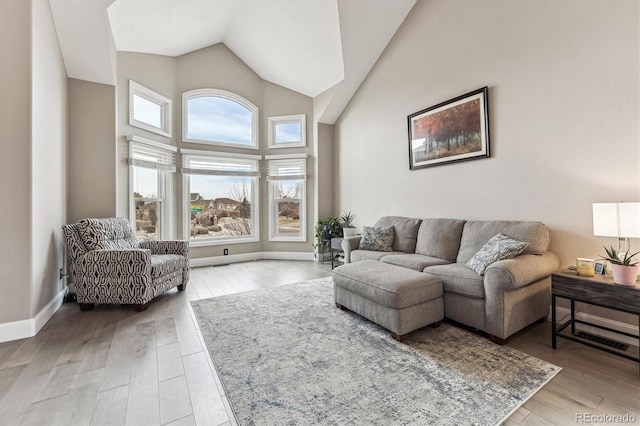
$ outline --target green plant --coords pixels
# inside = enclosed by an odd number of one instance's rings
[[[608,255],[600,257],[602,260],[606,260],[613,264],[627,266],[633,266],[637,265],[640,261],[633,261],[633,258],[640,253],[640,251],[630,255],[626,251],[621,259],[620,256],[623,253],[618,253],[612,246],[608,249],[603,246],[607,254]]]
[[[342,224],[342,227],[347,228],[353,228],[353,221],[355,220],[356,216],[355,214],[351,213],[351,211],[347,212],[345,212],[340,216],[340,220]]]
[[[312,245],[314,248],[318,248],[322,252],[329,251],[331,238],[342,236],[342,226],[340,220],[334,217],[329,217],[329,218],[318,220],[315,226],[315,239]]]

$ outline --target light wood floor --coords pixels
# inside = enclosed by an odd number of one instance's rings
[[[151,302],[148,311],[136,313],[131,306],[99,305],[90,312],[80,312],[76,304],[64,304],[36,337],[0,344],[0,424],[95,424],[180,425],[187,424],[210,425],[234,424],[220,384],[204,348],[188,301],[301,281],[330,275],[330,265],[303,261],[260,261],[193,269],[186,292],[170,291]],[[560,366],[564,370],[513,414],[504,424],[540,425],[553,424],[560,425],[576,423],[576,415],[631,414],[640,424],[640,382],[637,363],[566,340],[560,340],[556,352],[550,348],[550,327],[548,323],[534,325],[511,339],[510,346]]]

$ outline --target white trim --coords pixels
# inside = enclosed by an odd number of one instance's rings
[[[209,88],[197,89],[182,93],[182,138],[183,142],[232,147],[235,148],[252,149],[256,150],[259,149],[259,109],[255,104],[239,95],[225,90]],[[230,142],[191,138],[187,138],[188,130],[188,101],[200,97],[216,97],[229,100],[241,105],[251,112],[251,145]]]
[[[263,157],[267,160],[276,159],[289,159],[302,158],[306,158],[310,155],[306,154],[280,154],[276,155],[266,155]]]
[[[268,117],[268,148],[275,149],[297,147],[306,147],[306,114],[298,114],[296,115],[280,116]],[[293,123],[300,123],[300,140],[289,142],[275,142],[275,129],[278,124],[290,124]]]
[[[135,135],[127,135],[126,138],[128,142],[132,141],[149,145],[154,147],[163,149],[174,152],[177,152],[178,148],[172,145],[160,142],[145,138]]]
[[[66,291],[66,288],[60,291],[34,318],[6,323],[0,323],[0,343],[8,341],[16,340],[35,336],[62,305]]]
[[[180,154],[196,155],[200,155],[220,157],[240,158],[258,160],[262,159],[262,155],[250,154],[232,153],[215,151],[205,150],[188,149],[180,148]]]
[[[633,325],[581,312],[576,312],[576,319],[588,322],[627,333],[638,335],[639,331],[638,327]],[[636,346],[639,344],[638,339],[634,339],[631,337],[614,333],[584,324],[576,323],[576,329],[624,343]],[[567,308],[557,307],[556,310],[557,318],[569,317],[571,311]],[[550,321],[551,315],[550,313],[548,318]]]
[[[132,80],[129,80],[129,125],[143,129],[163,136],[171,138],[172,106],[172,101],[160,94]],[[137,96],[155,104],[160,107],[161,121],[161,128],[153,125],[134,119],[134,96]]]
[[[311,261],[315,260],[313,252],[254,252],[252,253],[248,253],[232,255],[208,257],[204,258],[191,258],[189,261],[189,267],[194,268],[192,267],[212,266],[233,263],[262,260],[290,260]]]

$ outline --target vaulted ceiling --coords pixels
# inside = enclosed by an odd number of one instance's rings
[[[107,0],[50,0],[62,52],[69,77],[113,85],[116,81],[116,51],[141,52],[175,57],[222,42],[263,79],[314,98],[323,93],[323,109],[321,122],[333,124],[349,101],[417,0]]]

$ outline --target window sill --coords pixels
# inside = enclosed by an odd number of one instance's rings
[[[189,240],[189,247],[204,247],[209,246],[230,245],[235,244],[250,243],[259,242],[259,239],[255,237],[249,237],[245,238],[240,238],[216,240],[207,239],[197,240]]]

